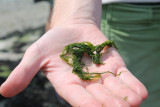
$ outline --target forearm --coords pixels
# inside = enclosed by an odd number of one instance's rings
[[[56,0],[55,2],[53,14],[51,21],[51,27],[64,25],[73,24],[94,24],[99,27],[100,26],[101,14],[101,0]]]

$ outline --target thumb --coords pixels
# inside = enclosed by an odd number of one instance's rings
[[[32,79],[38,71],[40,69],[41,65],[41,60],[42,58],[40,53],[39,55],[39,49],[37,44],[35,43],[30,47],[29,47],[25,53],[24,57],[23,58],[19,64],[12,72],[7,79],[1,86],[0,89],[0,93],[5,97],[11,97],[17,94],[25,89],[28,85]]]

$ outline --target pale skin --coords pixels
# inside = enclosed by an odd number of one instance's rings
[[[126,68],[125,64],[115,48],[114,47],[110,48],[108,53],[102,56],[102,62],[106,64],[101,66],[96,66],[92,64],[89,58],[85,57],[83,60],[88,63],[89,72],[99,72],[110,71],[118,75],[121,71],[121,75],[115,77],[113,74],[108,73],[104,74],[98,79],[91,81],[85,81],[81,80],[78,76],[72,73],[72,67],[65,63],[59,56],[66,45],[77,42],[88,41],[94,44],[99,44],[103,42],[107,39],[100,30],[101,4],[101,0],[64,0],[56,0],[55,5],[54,13],[52,19],[51,25],[51,29],[40,38],[39,40],[34,43],[27,49],[23,58],[19,65],[15,68],[6,81],[2,84],[0,88],[0,92],[3,96],[8,97],[14,96],[25,89],[28,85],[32,79],[40,69],[42,70],[53,86],[56,90],[58,94],[74,107],[130,107],[128,106],[135,107],[140,106],[143,100],[147,98],[148,94],[146,89],[144,85]],[[125,101],[124,99],[127,95],[127,100]]]

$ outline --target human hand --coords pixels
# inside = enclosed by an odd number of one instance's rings
[[[89,70],[89,72],[101,72],[110,71],[116,74],[122,73],[118,76],[115,76],[109,73],[102,74],[100,78],[96,80],[90,81],[85,81],[80,79],[76,74],[72,73],[72,67],[65,63],[60,57],[62,51],[66,45],[77,42],[88,41],[96,45],[101,43],[107,40],[106,38],[100,31],[96,26],[88,24],[89,25],[79,25],[55,28],[50,30],[31,46],[27,50],[22,60],[18,66],[14,70],[7,79],[4,84],[2,84],[0,88],[0,92],[3,96],[8,97],[12,97],[20,92],[25,89],[37,72],[41,69],[52,84],[60,96],[64,98],[67,101],[73,106],[88,107],[103,107],[102,106],[118,107],[139,106],[144,99],[146,99],[148,94],[146,89],[141,82],[132,75],[127,69],[121,57],[114,48],[109,48],[109,52],[103,55],[101,61],[106,64],[97,67],[91,62],[87,56],[84,59]],[[126,101],[123,99],[126,98]]]

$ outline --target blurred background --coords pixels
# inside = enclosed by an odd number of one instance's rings
[[[12,71],[18,64],[23,56],[24,53],[27,48],[35,41],[42,36],[45,32],[45,25],[48,19],[51,5],[52,3],[44,0],[40,0],[40,2],[34,2],[39,0],[0,0],[0,84],[1,84],[5,81],[8,76]],[[22,92],[16,96],[11,98],[5,98],[0,95],[0,107],[70,107],[70,105],[63,100],[63,99],[58,96],[49,82],[44,76],[42,72],[39,72],[34,78],[28,87]],[[52,0],[47,0],[50,1]]]

